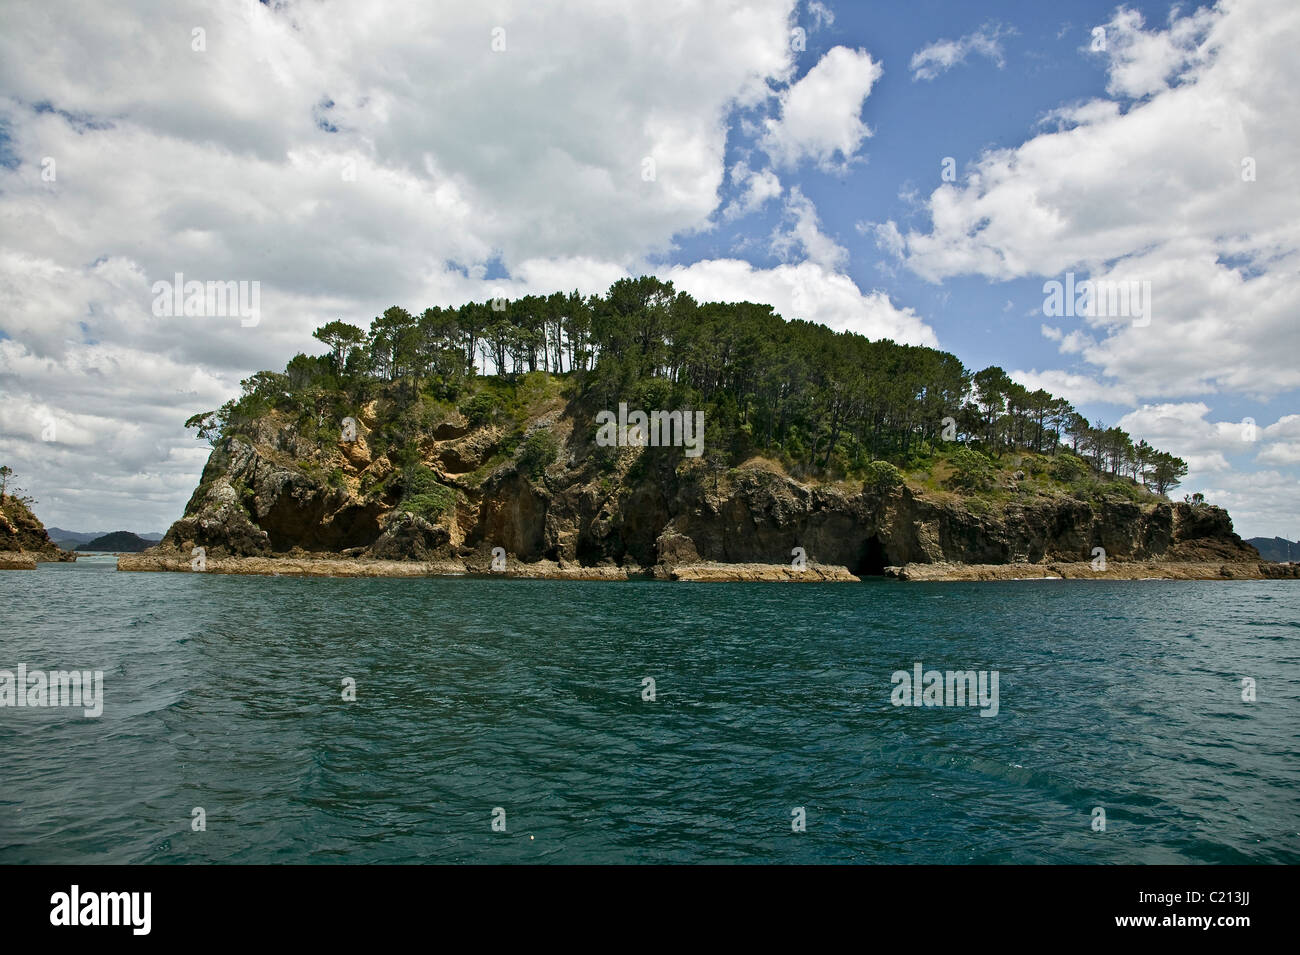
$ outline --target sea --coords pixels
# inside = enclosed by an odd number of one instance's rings
[[[1300,854],[1300,583],[1284,581],[1033,581],[863,584],[583,582],[487,578],[337,579],[117,572],[112,556],[84,556],[76,562],[0,573],[0,682],[13,673],[0,715],[0,864],[405,863],[1079,863],[1299,863]],[[18,666],[28,671],[102,673],[100,707],[16,705]]]

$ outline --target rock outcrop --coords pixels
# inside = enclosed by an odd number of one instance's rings
[[[419,444],[419,461],[397,465],[364,414],[354,440],[321,445],[305,440],[294,423],[269,414],[239,435],[223,439],[214,449],[184,515],[147,556],[178,567],[200,546],[210,559],[283,557],[414,563],[489,572],[492,556],[503,551],[515,576],[524,565],[552,569],[550,574],[623,578],[644,574],[666,579],[854,579],[895,568],[934,565],[1036,566],[1087,563],[1103,552],[1107,561],[1258,565],[1259,554],[1234,533],[1229,515],[1220,508],[1115,494],[1085,499],[1030,488],[1016,479],[993,495],[972,495],[902,486],[879,488],[841,483],[804,484],[761,461],[727,471],[671,448],[597,448],[574,408],[556,403],[510,437],[498,424],[473,427],[457,414],[428,430]],[[550,432],[551,443],[530,441],[538,431]],[[127,563],[146,570],[147,559]]]
[[[28,569],[29,562],[34,568],[34,562],[55,562],[76,561],[76,554],[60,549],[49,537],[44,526],[27,505],[11,496],[6,496],[0,504],[0,552],[7,555],[6,560],[0,563],[0,569],[20,569],[16,567],[9,568],[4,565],[22,565],[22,569]]]

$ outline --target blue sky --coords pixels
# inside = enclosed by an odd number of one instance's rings
[[[1242,0],[1199,7],[1172,4],[922,2],[882,4],[763,0],[614,8],[602,3],[445,5],[385,0],[361,8],[339,2],[121,4],[113,11],[72,11],[16,0],[0,48],[0,452],[39,499],[42,519],[62,527],[160,529],[179,516],[207,452],[180,423],[236,394],[239,379],[313,347],[311,329],[335,317],[363,323],[393,303],[412,308],[558,289],[604,290],[617,277],[655,271],[701,299],[768,301],[786,316],[948,349],[973,370],[996,363],[1027,385],[1066,396],[1087,415],[1185,457],[1193,469],[1184,486],[1228,507],[1242,533],[1300,537],[1300,287],[1300,132],[1275,117],[1300,115],[1300,8],[1287,0]],[[1155,311],[1149,328],[1111,319],[1044,316],[1042,284],[1065,275],[1150,283]],[[179,272],[201,280],[260,282],[259,322],[152,315],[150,286]],[[953,182],[940,178],[945,156],[954,160]]]

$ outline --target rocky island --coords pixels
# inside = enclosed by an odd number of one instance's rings
[[[31,499],[14,489],[14,493],[0,492],[0,569],[36,569],[37,562],[63,562],[76,560],[76,554],[61,549],[50,539],[43,524],[30,509]],[[5,466],[6,478],[13,473]]]
[[[1018,386],[997,367],[970,374],[952,354],[781,320],[767,305],[699,304],[654,278],[616,282],[607,296],[556,295],[411,313],[392,307],[366,330],[337,321],[316,330],[328,353],[296,356],[282,372],[262,371],[243,382],[243,397],[189,420],[213,450],[184,513],[155,548],[119,558],[118,569],[352,576],[458,574],[609,580],[851,580],[886,575],[908,580],[1062,577],[1254,579],[1296,577],[1296,566],[1266,562],[1234,532],[1229,514],[1195,496],[1175,503],[1166,496],[1186,472],[1184,463],[1117,430],[1093,426],[1062,399]],[[703,424],[696,441],[683,421]]]

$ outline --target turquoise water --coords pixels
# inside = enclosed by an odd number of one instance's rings
[[[104,715],[89,720],[78,709],[0,708],[0,863],[555,862],[1300,863],[1300,585],[1284,582],[1028,582],[829,585],[594,583],[485,579],[339,580],[116,573],[112,558],[0,574],[0,668],[104,670]],[[999,671],[999,714],[986,719],[973,707],[893,707],[891,674],[921,661],[927,668]],[[1257,702],[1241,701],[1241,678],[1257,680]],[[1105,808],[1106,831],[1092,831],[1092,809]],[[356,680],[356,702],[341,700],[343,679]],[[193,808],[206,811],[206,831],[191,829]],[[796,806],[806,813],[806,832],[791,831]],[[643,700],[643,678],[655,679],[656,700]],[[495,808],[505,809],[505,832],[492,831]]]

